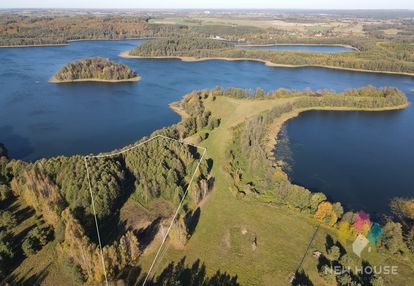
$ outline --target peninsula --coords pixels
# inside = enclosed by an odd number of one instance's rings
[[[282,67],[320,67],[333,69],[391,74],[396,74],[414,76],[414,69],[409,60],[405,60],[397,59],[383,55],[383,50],[377,51],[376,45],[371,45],[362,52],[360,48],[352,46],[356,51],[352,53],[312,53],[301,51],[290,51],[257,49],[257,48],[246,49],[226,41],[213,39],[187,38],[177,39],[171,38],[155,39],[151,40],[127,52],[121,53],[120,56],[126,58],[178,58],[185,61],[225,60],[230,61],[248,60],[262,62],[269,66]],[[407,51],[412,49],[411,45]],[[374,61],[370,60],[373,58],[377,59]]]

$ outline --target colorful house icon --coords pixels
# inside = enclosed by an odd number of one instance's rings
[[[359,257],[360,257],[362,252],[369,243],[369,241],[364,235],[360,234],[359,234],[354,242],[353,241],[352,248],[354,253]]]

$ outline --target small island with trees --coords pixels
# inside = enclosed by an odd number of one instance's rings
[[[65,83],[72,82],[91,81],[108,82],[112,83],[136,81],[141,79],[134,70],[124,64],[116,63],[108,59],[97,57],[87,58],[69,63],[62,68],[51,78],[49,82],[54,83]]]

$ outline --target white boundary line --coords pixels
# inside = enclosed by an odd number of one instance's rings
[[[192,176],[189,182],[186,190],[177,208],[165,235],[159,248],[149,269],[142,286],[145,285],[149,277],[159,255],[163,246],[167,239],[170,231],[177,217],[187,195],[190,187],[195,176],[204,157],[207,150],[205,147],[195,145],[179,140],[162,135],[157,135],[144,141],[120,151],[105,154],[95,155],[90,155],[84,156],[84,161],[87,175],[89,190],[91,198],[92,209],[94,214],[94,217],[98,240],[98,243],[100,251],[102,264],[104,272],[105,282],[106,286],[108,286],[108,281],[102,246],[98,223],[94,201],[92,187],[87,159],[90,158],[102,158],[116,156],[136,148],[157,138],[161,138],[178,142],[182,144],[194,147],[198,149],[202,149],[203,151],[202,155],[199,160]],[[137,285],[138,281],[137,282],[133,285]]]
[[[161,251],[163,246],[167,239],[170,231],[174,223],[183,204],[189,190],[191,184],[199,168],[200,164],[203,159],[206,152],[206,148],[202,147],[204,150],[202,155],[198,163],[189,183],[185,192],[174,215],[169,226],[160,246],[149,269],[145,279],[142,285],[143,286],[145,285],[155,264],[158,257]],[[133,284],[137,286],[137,283]]]

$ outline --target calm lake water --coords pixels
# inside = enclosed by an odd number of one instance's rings
[[[267,46],[240,46],[244,48],[255,49],[275,50],[296,51],[303,51],[307,52],[324,53],[328,53],[349,52],[355,52],[355,50],[351,48],[347,47],[339,46],[319,45],[314,45],[316,46],[308,45],[271,45]]]
[[[396,86],[405,92],[412,100],[413,77],[331,70],[319,68],[270,68],[261,63],[245,61],[239,62],[214,61],[200,62],[182,62],[178,60],[144,60],[119,58],[118,54],[134,47],[143,41],[137,40],[123,41],[92,41],[74,42],[67,46],[0,49],[0,141],[8,146],[10,157],[29,160],[60,155],[85,154],[108,151],[129,144],[159,128],[178,122],[179,116],[169,109],[168,104],[179,99],[185,94],[195,89],[212,88],[216,86],[253,88],[260,87],[269,90],[281,87],[299,89],[309,88],[316,89],[325,88],[340,91],[352,87],[359,87],[369,84],[376,86]],[[381,113],[338,113],[322,112],[307,113],[287,123],[287,136],[290,140],[292,172],[288,173],[294,181],[314,190],[323,191],[336,200],[343,200],[351,207],[383,207],[385,202],[394,195],[414,195],[413,176],[407,173],[414,169],[414,108],[402,111]],[[64,84],[51,84],[47,81],[59,68],[71,61],[90,56],[101,56],[128,64],[142,76],[142,80],[138,82],[118,84],[90,83]]]

